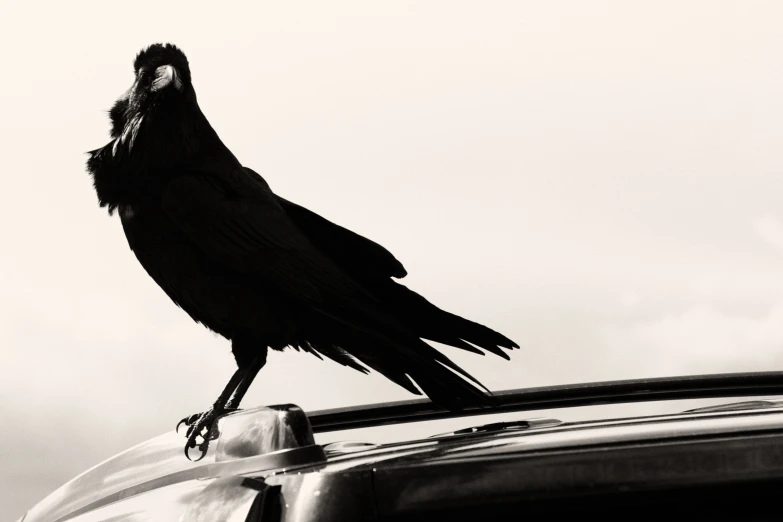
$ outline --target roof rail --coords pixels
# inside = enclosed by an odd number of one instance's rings
[[[748,372],[610,381],[506,390],[493,393],[495,405],[487,408],[467,408],[460,412],[450,412],[425,399],[383,403],[308,412],[307,417],[316,433],[434,420],[520,411],[640,402],[729,397],[744,397],[768,395],[783,395],[783,372]]]

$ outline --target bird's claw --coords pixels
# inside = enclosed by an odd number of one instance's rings
[[[214,408],[214,407],[204,412],[191,415],[180,420],[175,429],[177,433],[183,424],[188,427],[186,432],[187,442],[185,448],[185,454],[188,459],[196,462],[204,458],[211,441],[217,439],[219,435],[216,419],[221,416],[227,413],[238,410],[235,408]],[[196,447],[202,454],[194,460],[190,456],[188,451]],[[202,442],[197,442],[200,437]]]
[[[194,423],[203,413],[197,413],[184,418],[180,420],[176,426],[175,431],[177,433],[179,433],[180,426],[184,424],[187,426],[191,427]],[[190,428],[186,434],[189,435],[190,433]]]
[[[219,434],[217,427],[216,419],[226,411],[222,409],[218,410],[211,408],[205,412],[184,418],[177,424],[176,431],[179,432],[179,428],[183,424],[188,427],[186,434],[187,442],[184,451],[187,458],[192,461],[196,462],[204,458],[207,452],[210,442],[218,438]],[[197,448],[201,454],[197,459],[191,459],[189,452],[192,448]],[[200,437],[202,441],[199,444],[198,440]]]

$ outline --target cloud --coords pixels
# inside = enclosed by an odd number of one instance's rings
[[[713,305],[698,305],[681,312],[633,322],[626,325],[603,328],[603,339],[608,349],[606,353],[612,364],[634,367],[645,375],[666,375],[733,372],[742,371],[767,371],[783,366],[783,301],[756,315],[723,312]]]
[[[757,236],[783,254],[783,225],[776,217],[769,215],[757,219],[753,224],[754,231]]]

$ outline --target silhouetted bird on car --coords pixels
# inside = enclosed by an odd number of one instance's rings
[[[214,433],[211,426],[218,416],[236,407],[266,360],[268,347],[278,351],[290,347],[328,358],[362,372],[373,369],[414,394],[420,394],[416,385],[437,404],[452,410],[488,404],[491,398],[480,383],[423,340],[427,339],[480,354],[484,350],[509,359],[500,348],[517,348],[514,342],[489,328],[443,311],[393,279],[407,275],[401,263],[383,247],[273,193],[266,181],[254,171],[242,165],[220,139],[199,107],[186,55],[174,45],[155,44],[137,54],[133,86],[111,108],[111,142],[89,154],[88,166],[101,207],[118,211],[129,245],[143,267],[172,300],[198,322],[230,340],[238,368],[212,408],[182,420],[189,426],[185,451],[198,446],[203,456]]]

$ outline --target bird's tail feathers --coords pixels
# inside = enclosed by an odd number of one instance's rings
[[[391,281],[382,289],[384,303],[393,308],[395,315],[415,334],[426,339],[483,355],[483,350],[494,354],[507,360],[510,359],[505,350],[519,349],[518,344],[501,334],[485,326],[445,311],[432,304],[423,297],[399,283]]]
[[[412,334],[397,332],[387,335],[369,327],[356,324],[321,311],[321,317],[329,323],[328,327],[319,328],[320,332],[332,330],[341,339],[340,348],[360,362],[378,372],[410,392],[420,395],[416,385],[437,404],[449,410],[460,410],[470,406],[477,407],[488,406],[492,404],[491,392],[474,377],[426,342]]]
[[[422,341],[418,341],[426,348],[416,348],[416,352],[435,352],[412,358],[402,354],[396,349],[392,352],[388,349],[383,357],[371,356],[366,349],[354,355],[357,359],[410,392],[420,396],[423,391],[435,404],[452,411],[460,411],[467,407],[487,407],[493,404],[491,393],[481,383],[436,350]],[[416,387],[422,389],[420,393]]]
[[[460,411],[467,407],[487,407],[493,404],[492,395],[483,385],[474,379],[468,380],[448,366],[436,360],[425,366],[416,366],[409,373],[411,378],[434,403],[452,411]],[[451,365],[457,367],[450,360]]]

